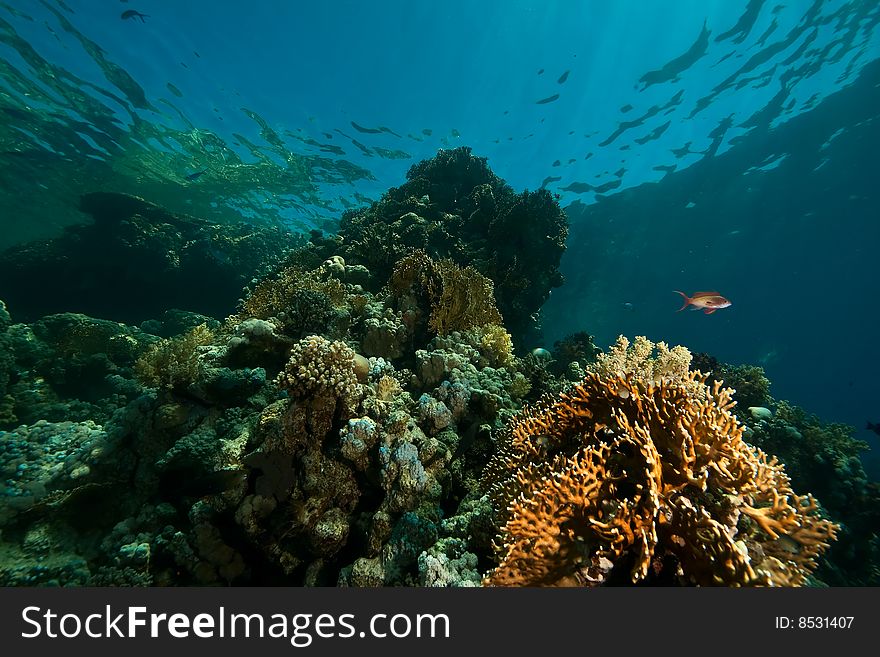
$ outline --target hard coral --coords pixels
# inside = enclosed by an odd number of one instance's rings
[[[592,362],[600,352],[599,348],[594,344],[593,336],[585,332],[576,332],[554,343],[552,353],[553,371],[558,374],[565,373],[571,364],[575,362],[581,365]]]
[[[412,249],[421,249],[434,258],[447,258],[464,267],[471,266],[494,282],[498,307],[507,321],[506,326],[518,340],[535,328],[534,316],[549,296],[550,289],[563,283],[558,267],[565,245],[568,229],[567,217],[548,190],[518,193],[491,171],[486,159],[474,156],[468,147],[442,150],[433,158],[414,165],[408,173],[406,184],[390,190],[369,207],[347,212],[342,217],[339,243],[313,244],[323,257],[342,255],[347,264],[365,264],[374,276],[386,280],[396,263]]]
[[[478,330],[479,336],[479,347],[481,354],[490,366],[496,367],[513,365],[514,359],[512,338],[503,326],[496,324],[489,324]]]
[[[324,270],[307,271],[298,266],[291,265],[258,283],[241,303],[240,318],[278,319],[283,332],[298,338],[303,332],[317,331],[327,326],[333,319],[334,309],[344,305],[346,298],[345,286],[336,278],[322,275]]]
[[[844,424],[822,422],[818,417],[784,401],[779,401],[776,406],[776,413],[767,418],[747,422],[751,431],[749,442],[776,454],[785,461],[794,486],[808,487],[818,495],[833,518],[841,522],[843,528],[822,565],[819,575],[825,583],[832,586],[847,585],[878,585],[880,577],[875,565],[880,554],[878,499],[878,489],[865,472],[860,456],[870,445],[855,438],[855,428]]]
[[[493,282],[471,266],[461,267],[450,260],[433,261],[424,251],[417,250],[410,253],[398,262],[390,279],[391,288],[399,294],[413,293],[426,300],[429,307],[428,327],[434,334],[445,335],[453,331],[463,331],[492,324],[499,325],[504,323],[495,302]]]
[[[734,388],[734,399],[737,403],[738,409],[746,409],[752,407],[764,407],[769,405],[773,402],[770,392],[770,382],[761,366],[749,365],[733,365],[720,362],[709,354],[701,353],[695,353],[693,357],[692,365],[710,377],[706,380],[710,384],[716,380],[721,380],[726,387]]]
[[[657,378],[655,368],[646,368],[647,354],[640,350],[640,357],[629,361],[636,369],[590,374],[569,392],[523,412],[510,423],[500,437],[500,449],[485,469],[483,481],[500,520],[499,565],[484,578],[487,585],[593,585],[615,582],[712,585],[801,585],[816,566],[816,559],[835,536],[837,526],[819,516],[814,498],[794,494],[781,464],[742,441],[743,430],[732,414],[731,390],[705,386],[698,372]]]
[[[314,395],[327,396],[334,396],[341,399],[347,408],[357,403],[361,393],[355,368],[355,352],[343,342],[331,341],[319,336],[313,335],[301,340],[292,348],[290,358],[284,370],[278,377],[278,383],[296,398],[307,398]]]
[[[190,331],[178,337],[163,340],[152,345],[136,362],[134,367],[135,373],[140,381],[149,387],[158,387],[181,392],[198,379],[203,369],[199,348],[211,344],[214,338],[214,332],[209,329],[206,324],[201,324]]]
[[[429,320],[429,327],[439,334],[444,335],[454,330],[465,330],[489,324],[502,324],[503,320],[496,306],[494,296],[494,286],[491,280],[482,275],[473,267],[460,267],[450,260],[443,260],[438,263],[441,280],[439,298],[435,299],[431,316]]]
[[[685,347],[679,346],[671,348],[664,342],[654,343],[643,336],[637,336],[632,343],[622,334],[608,351],[599,355],[596,362],[588,367],[591,371],[607,375],[622,372],[631,372],[643,380],[654,381],[671,378],[682,380],[686,379],[693,356]]]

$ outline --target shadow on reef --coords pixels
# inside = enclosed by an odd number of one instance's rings
[[[192,217],[173,213],[137,197],[105,192],[83,195],[80,210],[94,217],[93,224],[68,226],[60,237],[9,248],[0,256],[0,297],[16,309],[16,316],[29,321],[47,314],[71,311],[135,324],[174,308],[184,308],[211,316],[223,317],[233,309],[244,285],[300,242],[289,231],[246,224],[214,224]]]
[[[876,500],[849,511],[836,503],[845,488],[819,482],[792,450],[791,472],[766,452],[783,454],[789,443],[758,439],[768,418],[806,428],[813,420],[796,417],[780,401],[775,417],[762,371],[726,367],[677,347],[622,339],[603,353],[584,332],[518,357],[508,323],[512,315],[526,334],[555,280],[553,246],[542,264],[522,260],[515,278],[498,277],[485,235],[493,220],[480,217],[478,198],[508,218],[537,200],[552,224],[561,215],[551,199],[513,194],[464,148],[412,168],[408,192],[392,191],[360,216],[365,234],[390,239],[402,225],[387,219],[426,195],[446,211],[408,219],[414,242],[366,252],[359,238],[315,238],[246,289],[235,313],[221,322],[187,311],[165,311],[135,327],[73,313],[54,313],[25,325],[0,311],[0,585],[222,585],[459,586],[502,585],[796,585],[826,582],[876,583]],[[463,217],[476,214],[474,234],[463,232]],[[722,371],[739,391],[712,382]],[[520,307],[508,283],[528,293]],[[819,501],[792,489],[821,492]],[[740,393],[751,406],[733,405]],[[840,454],[852,448],[841,435]]]

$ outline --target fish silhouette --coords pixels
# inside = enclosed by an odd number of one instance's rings
[[[125,10],[121,15],[121,20],[135,19],[140,18],[141,22],[146,23],[145,19],[150,16],[139,12],[135,10]]]
[[[196,180],[209,170],[206,167],[206,169],[189,174],[185,176],[186,180],[191,182]]]

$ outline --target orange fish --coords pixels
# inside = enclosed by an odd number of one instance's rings
[[[705,314],[713,314],[717,309],[726,308],[732,305],[728,299],[722,296],[717,292],[713,291],[695,292],[692,297],[688,297],[684,292],[674,290],[683,297],[684,303],[677,313],[683,310],[691,304],[696,309],[703,309]]]

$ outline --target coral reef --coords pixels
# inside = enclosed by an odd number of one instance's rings
[[[221,322],[217,320],[198,313],[177,309],[169,309],[162,314],[160,318],[148,320],[140,324],[141,331],[154,336],[169,338],[183,334],[203,324],[210,330],[216,330],[221,327]]]
[[[327,275],[328,269],[324,267],[307,272],[296,266],[289,266],[255,285],[241,304],[239,314],[241,318],[254,318],[274,320],[282,332],[294,338],[298,339],[309,333],[325,331],[334,323],[339,308],[344,305],[346,292],[342,282],[336,277]]]
[[[51,423],[41,420],[30,426],[22,426],[12,432],[0,432],[0,476],[7,483],[3,495],[4,502],[0,509],[0,529],[20,513],[39,505],[57,504],[60,499],[82,491],[90,487],[100,488],[112,480],[118,464],[114,464],[114,444],[102,428],[90,421],[80,423],[72,422]]]
[[[363,322],[363,337],[361,342],[364,355],[386,358],[392,360],[402,358],[405,354],[405,348],[410,336],[410,331],[404,323],[401,317],[397,316],[392,310],[380,306],[381,310],[373,314],[372,311],[377,310],[375,306],[366,307]]]
[[[12,425],[15,421],[14,408],[14,399],[7,392],[10,381],[14,374],[15,360],[11,342],[7,335],[7,330],[11,322],[11,318],[2,300],[0,300],[0,427]]]
[[[688,375],[693,355],[684,347],[678,346],[671,348],[664,342],[653,343],[644,336],[637,336],[632,343],[624,336],[619,336],[615,344],[606,351],[598,355],[596,361],[588,368],[602,377],[622,373],[630,373],[639,380],[655,382],[673,379],[683,383],[692,379]]]
[[[577,332],[555,342],[553,347],[552,354],[553,361],[558,364],[557,369],[559,373],[565,372],[573,362],[583,366],[595,360],[601,351],[595,344],[593,336],[585,332]]]
[[[880,571],[876,565],[880,559],[880,490],[875,482],[869,481],[858,455],[869,447],[865,442],[855,439],[853,427],[838,423],[824,423],[817,417],[784,401],[778,401],[775,412],[755,413],[748,425],[747,437],[750,442],[777,455],[783,460],[795,486],[808,487],[814,491],[830,514],[841,526],[838,537],[817,574],[827,583],[834,585],[879,585]]]
[[[498,325],[503,321],[495,306],[492,282],[472,267],[462,268],[448,260],[438,262],[439,280],[437,295],[432,304],[432,312],[428,322],[430,328],[437,334],[445,335],[454,330],[462,331],[491,324]]]
[[[477,567],[478,559],[476,555],[467,551],[465,542],[460,539],[446,538],[440,540],[419,556],[419,585],[429,587],[474,587],[480,585],[481,577]]]
[[[133,379],[133,366],[136,359],[158,339],[138,329],[110,321],[91,318],[81,314],[64,313],[45,317],[31,325],[12,323],[0,337],[0,390],[6,380],[5,411],[0,418],[0,428],[14,428],[22,423],[31,424],[41,419],[52,422],[93,420],[102,424],[118,408],[140,394],[140,388]]]
[[[404,256],[396,265],[390,279],[390,287],[397,296],[415,296],[415,307],[426,307],[427,327],[434,334],[445,335],[453,331],[463,331],[489,325],[500,325],[503,321],[495,303],[493,282],[471,267],[461,267],[450,260],[433,261],[424,251],[416,250]]]
[[[655,345],[642,338],[630,346],[624,339],[599,360],[598,368],[567,393],[519,414],[502,433],[499,450],[486,468],[483,481],[499,517],[499,563],[484,579],[488,585],[595,585],[620,582],[698,585],[802,585],[816,567],[816,561],[835,536],[837,526],[822,517],[813,497],[794,494],[781,464],[761,451],[752,448],[742,440],[743,429],[732,414],[730,390],[705,386],[703,377],[686,369],[691,355],[684,349]]]
[[[212,344],[214,333],[203,323],[181,336],[165,339],[152,345],[137,361],[134,367],[136,375],[144,385],[178,391],[183,391],[198,380],[203,369],[203,365],[198,348]]]
[[[733,389],[732,396],[737,405],[734,411],[746,427],[744,437],[749,443],[778,456],[785,466],[794,488],[812,490],[823,503],[824,507],[840,526],[837,537],[815,574],[829,585],[876,585],[880,580],[880,530],[880,490],[875,482],[870,482],[859,456],[870,447],[866,443],[854,438],[855,428],[841,423],[824,423],[817,417],[783,400],[774,400],[770,394],[770,384],[762,367],[747,365],[732,365],[720,362],[708,354],[694,354],[693,366],[709,374],[709,382],[721,380]]]
[[[518,194],[491,171],[485,158],[475,157],[467,147],[440,151],[436,157],[413,166],[408,173],[406,184],[389,190],[379,201],[364,209],[346,212],[342,218],[339,235],[342,240],[314,238],[308,249],[313,253],[312,262],[336,255],[343,257],[346,264],[363,265],[379,280],[387,280],[398,262],[412,249],[424,250],[433,259],[448,259],[462,267],[470,266],[493,281],[498,307],[511,334],[519,340],[537,331],[535,316],[553,288],[564,282],[558,269],[568,230],[567,219],[550,193],[544,189]]]
[[[345,215],[340,235],[324,237],[315,230],[308,245],[277,229],[210,225],[125,195],[90,195],[82,200],[96,226],[71,229],[40,255],[36,246],[16,248],[0,272],[0,294],[14,287],[4,273],[39,268],[66,292],[74,277],[94,274],[108,286],[90,288],[91,307],[74,294],[69,300],[104,319],[73,313],[41,315],[59,301],[51,294],[28,306],[17,287],[9,312],[0,304],[0,585],[117,586],[211,585],[474,586],[485,584],[730,584],[877,583],[880,548],[876,530],[880,495],[857,461],[862,447],[843,426],[828,425],[770,397],[763,371],[747,366],[730,367],[642,337],[620,341],[601,354],[588,333],[574,333],[545,350],[536,338],[541,303],[561,280],[557,268],[567,231],[566,218],[547,191],[517,194],[466,149],[455,149],[412,168],[406,182],[369,207]],[[98,243],[108,256],[86,267]],[[812,490],[824,505],[794,491]]]
[[[356,371],[356,354],[345,343],[336,341],[332,342],[319,336],[312,336],[299,341],[291,350],[290,360],[278,380],[280,386],[288,391],[294,399],[305,399],[328,396],[341,399],[347,409],[354,407],[358,402],[361,392]]]
[[[770,394],[770,382],[761,366],[749,365],[732,365],[720,362],[708,354],[694,354],[692,367],[708,375],[707,382],[722,381],[726,387],[733,389],[733,397],[740,410],[752,407],[766,407],[772,403],[772,398]]]

